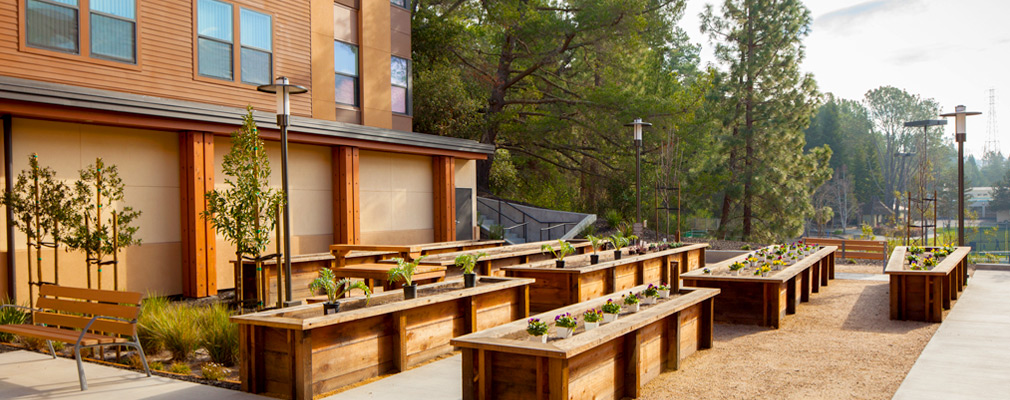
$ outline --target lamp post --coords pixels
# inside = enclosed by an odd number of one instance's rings
[[[641,184],[640,180],[642,136],[643,126],[652,126],[652,124],[647,122],[643,122],[641,118],[637,118],[631,123],[625,124],[625,126],[632,126],[634,130],[634,140],[636,151],[636,224],[642,223],[641,210],[641,193],[640,188]]]
[[[273,85],[265,85],[257,86],[258,91],[277,94],[277,124],[281,132],[282,193],[283,205],[282,219],[285,285],[285,305],[290,305],[292,298],[291,275],[290,225],[288,169],[288,149],[287,128],[289,124],[290,112],[290,102],[289,98],[291,94],[300,94],[308,91],[305,87],[290,84],[287,77],[278,77]]]
[[[981,114],[981,112],[967,112],[965,105],[957,105],[954,113],[941,114],[941,117],[955,117],[955,138],[958,144],[958,221],[958,246],[964,246],[964,163],[963,146],[966,139],[966,116],[972,116]]]

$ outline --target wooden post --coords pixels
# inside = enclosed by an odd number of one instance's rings
[[[470,348],[462,348],[462,400],[475,400],[475,389],[474,385],[475,377],[474,371],[475,365],[474,359],[475,355],[475,351]]]
[[[359,183],[359,149],[355,147],[343,146],[332,147],[332,177],[333,221],[334,243],[347,244],[360,244],[360,206]]]
[[[432,160],[434,203],[433,207],[434,223],[434,238],[435,242],[455,241],[455,220],[456,216],[455,203],[455,184],[454,180],[455,168],[454,157],[446,156],[433,156]]]
[[[637,329],[632,332],[624,336],[625,340],[625,356],[627,360],[627,364],[625,367],[625,396],[632,398],[639,398],[641,394],[642,374],[642,361],[641,346],[642,342],[641,337],[641,329]]]
[[[569,379],[569,374],[568,359],[562,359],[552,358],[548,360],[549,366],[549,399],[554,400],[567,400],[569,397],[568,385]]]
[[[59,261],[59,238],[54,237],[53,247],[54,251],[54,281],[55,285],[59,286],[59,275],[58,271]],[[54,222],[55,231],[59,231],[59,219]]]
[[[96,203],[97,207],[96,212],[96,232],[102,232],[102,227],[101,215],[102,207],[101,201],[102,195],[102,175],[101,170],[103,166],[101,158],[97,158],[96,161],[97,176],[95,185],[96,193]],[[97,273],[97,288],[102,290],[102,261],[103,257],[102,248],[102,241],[99,239],[95,257]]]
[[[114,285],[114,290],[119,290],[118,283],[119,283],[118,266],[118,216],[114,210],[112,213],[113,223],[113,235],[112,240],[113,244],[112,246],[113,250],[112,255],[113,259]]]
[[[393,363],[395,368],[399,371],[406,371],[408,367],[407,362],[407,351],[406,344],[407,340],[406,323],[406,315],[402,312],[396,312],[392,314],[394,331],[393,338]]]
[[[681,354],[680,348],[681,336],[682,315],[680,311],[666,319],[666,332],[665,336],[667,343],[666,368],[672,370],[680,370]]]
[[[700,305],[701,308],[699,316],[699,328],[698,349],[711,349],[714,344],[714,298],[709,298]]]
[[[203,297],[217,294],[216,249],[216,237],[212,222],[202,214],[207,210],[206,194],[214,189],[214,138],[212,133],[204,132],[187,131],[179,133],[180,188],[182,239],[183,258],[182,263],[183,294],[188,297]]]

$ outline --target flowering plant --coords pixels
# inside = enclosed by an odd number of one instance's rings
[[[620,313],[621,308],[619,304],[615,303],[609,298],[606,303],[602,305],[601,309],[603,313],[612,314],[616,314]]]
[[[661,291],[666,290],[670,290],[669,286],[664,284],[661,284],[656,288]]]
[[[937,259],[931,256],[932,257],[926,257],[923,261],[923,265],[928,268],[928,267],[932,267],[936,265],[937,263]]]
[[[769,265],[765,264],[755,270],[754,275],[760,275],[760,274],[769,272],[771,269]]]
[[[913,245],[908,248],[909,253],[914,254],[919,254],[924,252],[924,249],[918,246],[914,245]]]
[[[645,296],[652,297],[659,297],[658,289],[652,284],[648,284],[650,285],[645,289],[643,293]]]
[[[917,264],[920,258],[919,256],[912,254],[910,254],[906,256],[906,260],[911,264]]]
[[[747,262],[753,264],[758,262],[758,259],[752,256],[746,259]]]
[[[632,305],[637,304],[639,303],[639,299],[637,295],[633,294],[630,294],[624,297],[623,303],[627,305]]]
[[[546,323],[541,321],[537,318],[532,318],[528,320],[528,325],[526,329],[527,333],[533,336],[541,336],[547,334],[549,328]]]
[[[780,267],[785,265],[785,262],[781,260],[775,260],[770,264],[773,266]],[[768,264],[764,265],[767,266],[767,265]]]
[[[736,271],[744,268],[745,266],[743,263],[739,262],[733,262],[729,267],[730,270],[732,271]]]
[[[703,273],[708,274],[712,273],[710,272],[712,271],[708,268],[704,268],[703,271]]]
[[[555,316],[555,325],[559,327],[566,328],[575,328],[577,325],[577,318],[566,312],[562,314]]]
[[[589,323],[593,323],[601,321],[603,317],[602,314],[602,310],[596,309],[591,309],[584,312],[583,317],[585,322]]]

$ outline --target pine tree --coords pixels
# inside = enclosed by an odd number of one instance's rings
[[[818,101],[818,95],[813,77],[798,70],[803,54],[802,38],[808,34],[811,21],[810,11],[797,0],[725,0],[718,16],[710,4],[702,15],[703,31],[714,41],[716,58],[729,68],[722,81],[724,92],[724,136],[722,141],[729,177],[723,199],[720,231],[725,236],[738,227],[743,240],[783,238],[800,234],[805,218],[812,216],[811,196],[814,190],[830,178],[831,173],[826,164],[830,158],[830,148],[818,147],[805,154],[803,131],[808,125]]]

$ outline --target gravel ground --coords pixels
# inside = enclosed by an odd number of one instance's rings
[[[685,360],[680,371],[663,373],[644,387],[642,399],[700,398],[711,399],[890,399],[939,325],[919,322],[891,321],[888,315],[888,283],[835,279],[818,294],[812,294],[810,303],[801,303],[796,314],[787,316],[781,329],[773,330],[755,326],[716,324],[714,348],[697,353]]]

